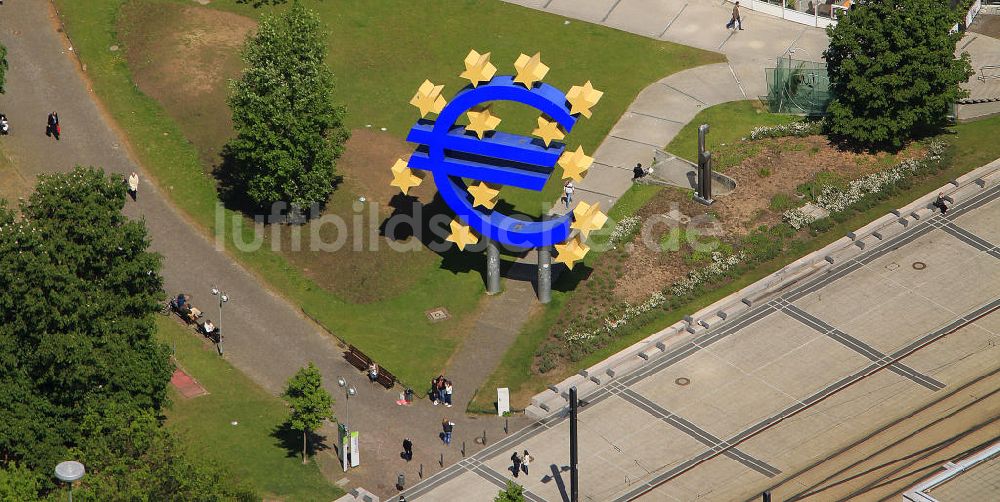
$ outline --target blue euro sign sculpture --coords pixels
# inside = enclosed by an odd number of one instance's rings
[[[555,121],[568,133],[577,121],[570,113],[565,93],[543,82],[528,88],[514,82],[512,76],[497,76],[477,87],[468,86],[460,92],[441,110],[436,121],[420,119],[409,132],[406,140],[420,145],[407,162],[409,167],[431,172],[439,192],[445,202],[465,224],[492,240],[515,247],[534,248],[562,243],[570,237],[571,214],[541,221],[524,221],[487,209],[479,210],[474,207],[463,178],[484,182],[541,191],[565,148],[565,143],[551,142],[549,148],[536,138],[497,131],[490,132],[482,139],[467,134],[464,126],[456,125],[456,120],[465,112],[484,103],[498,101],[512,101],[535,108]]]

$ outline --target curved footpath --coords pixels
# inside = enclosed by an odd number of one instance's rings
[[[338,398],[335,407],[338,416],[344,416],[345,401],[335,379],[342,374],[359,388],[359,395],[351,400],[351,419],[360,431],[362,466],[349,472],[347,487],[360,485],[383,496],[393,492],[396,472],[406,472],[408,480],[418,480],[417,467],[423,462],[425,476],[437,472],[440,453],[446,466],[461,459],[461,441],[466,440],[470,453],[480,448],[473,440],[486,430],[489,438],[503,437],[503,420],[466,417],[460,408],[431,407],[425,400],[405,409],[395,405],[399,388],[388,392],[365,384],[363,375],[344,361],[334,339],[301,315],[300,309],[269,289],[227,254],[215,248],[213,240],[189,223],[129,154],[125,140],[96,102],[66,39],[57,32],[58,22],[49,2],[15,0],[0,7],[0,40],[8,49],[9,70],[6,94],[0,96],[0,108],[11,121],[12,134],[1,140],[15,167],[31,181],[37,174],[68,171],[77,165],[93,165],[124,176],[133,170],[140,174],[138,203],[127,202],[125,212],[131,217],[144,219],[152,239],[152,248],[165,257],[162,273],[168,293],[183,291],[193,294],[196,302],[213,319],[216,308],[209,290],[216,284],[233,298],[224,308],[225,358],[274,395],[280,393],[288,377],[309,361],[315,362],[322,372],[329,391]],[[444,415],[458,423],[452,448],[441,447],[437,436]],[[59,142],[44,135],[45,116],[53,109],[59,113],[63,135]],[[415,460],[406,466],[397,454],[403,435],[409,435],[415,443]],[[325,473],[333,480],[341,479],[332,448],[320,454]],[[329,446],[334,447],[336,432],[331,426],[326,432]],[[511,427],[524,423],[512,418]]]
[[[589,203],[600,202],[603,208],[610,208],[632,184],[632,168],[637,162],[649,167],[654,150],[661,150],[702,109],[729,101],[754,99],[767,94],[764,69],[775,66],[775,59],[794,49],[796,59],[819,60],[828,43],[825,30],[801,25],[748,10],[742,10],[743,31],[728,30],[724,26],[731,16],[732,4],[703,0],[504,0],[512,3],[657,39],[723,53],[729,62],[698,67],[673,74],[652,84],[642,91],[594,153],[594,163],[585,179],[577,185],[577,198]]]

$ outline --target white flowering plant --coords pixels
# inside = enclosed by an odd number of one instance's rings
[[[801,137],[809,136],[818,134],[822,131],[823,121],[797,121],[791,123],[772,126],[759,126],[752,129],[748,137],[742,139],[757,140],[767,138],[772,138],[792,136]]]

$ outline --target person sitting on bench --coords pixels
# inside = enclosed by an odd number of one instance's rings
[[[368,372],[368,376],[371,382],[376,382],[378,378],[378,365],[373,362],[369,365]]]
[[[203,334],[211,336],[216,330],[216,328],[210,319],[205,321],[202,325]]]
[[[943,196],[943,192],[939,192],[937,199],[931,204],[940,210],[942,215],[946,214],[948,208],[946,204],[947,199]]]

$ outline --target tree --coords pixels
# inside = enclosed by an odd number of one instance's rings
[[[27,468],[14,462],[5,468],[0,468],[0,501],[22,501],[31,500],[37,498],[41,486],[39,482],[38,475]]]
[[[522,486],[507,479],[506,488],[502,489],[494,500],[494,502],[524,502],[525,498],[523,492],[524,490]]]
[[[954,56],[961,33],[948,33],[962,15],[941,0],[869,0],[855,2],[851,10],[839,19],[837,25],[826,29],[831,41],[825,53],[834,98],[829,105],[826,129],[832,139],[854,146],[870,148],[892,147],[898,149],[909,139],[935,133],[946,124],[950,105],[967,94],[958,86],[973,74],[968,53]]]
[[[288,422],[293,431],[301,431],[303,435],[303,445],[302,454],[303,464],[307,463],[307,457],[308,435],[318,429],[325,419],[333,420],[334,416],[332,409],[333,400],[329,393],[322,387],[322,377],[315,365],[311,361],[307,366],[302,368],[288,381],[284,396],[291,408],[291,412]]]
[[[8,68],[8,62],[6,58],[7,53],[7,49],[4,45],[0,44],[0,94],[5,93],[5,82],[6,72]]]
[[[303,208],[325,202],[336,182],[335,161],[340,155],[348,135],[342,124],[345,111],[333,101],[333,75],[325,63],[326,53],[325,36],[318,16],[296,1],[288,11],[277,17],[264,16],[255,36],[249,39],[244,49],[243,57],[246,67],[240,78],[231,84],[229,100],[236,136],[227,144],[225,154],[230,163],[231,177],[250,202],[261,207],[277,202],[289,203],[295,215]]]

